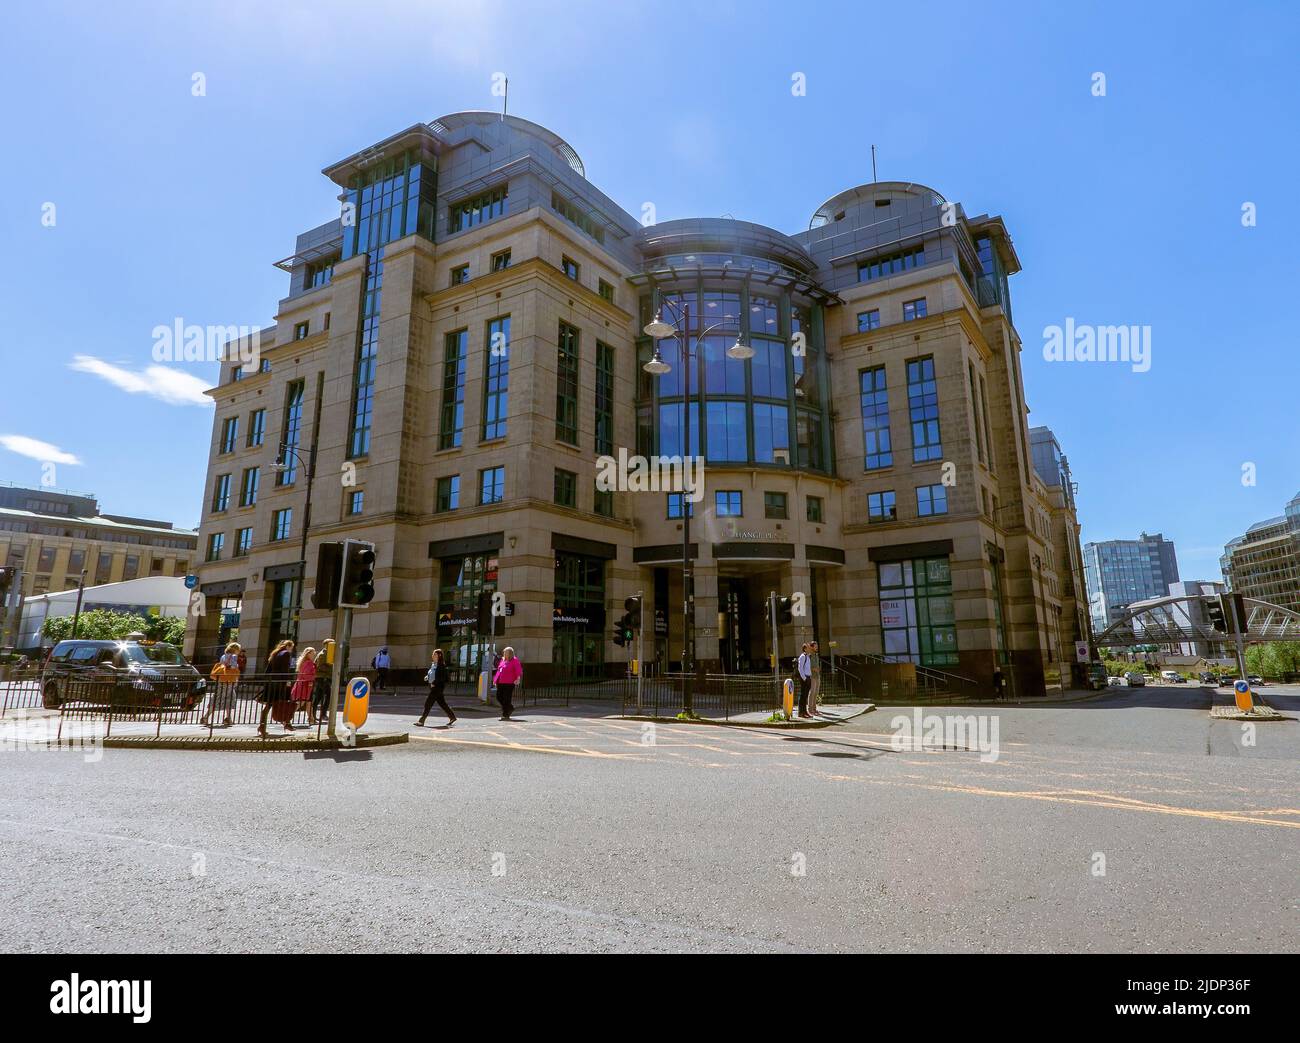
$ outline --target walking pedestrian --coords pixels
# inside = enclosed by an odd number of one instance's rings
[[[429,686],[429,693],[424,705],[421,715],[416,724],[423,727],[430,711],[435,702],[448,717],[448,726],[455,723],[457,716],[447,704],[444,692],[448,677],[448,670],[442,649],[435,649],[432,654],[432,662],[424,678]]]
[[[809,645],[809,649],[811,672],[811,679],[809,697],[809,713],[815,716],[818,712],[818,705],[822,680],[822,667],[819,650],[818,641],[812,641]]]
[[[384,645],[372,660],[372,666],[377,672],[376,687],[377,692],[382,692],[387,686],[388,676],[391,665],[391,659],[388,648]]]
[[[495,671],[493,679],[497,692],[497,697],[502,709],[502,716],[500,720],[509,721],[513,712],[513,693],[522,676],[522,664],[515,655],[513,647],[506,646],[503,651],[501,660]]]
[[[1000,666],[995,665],[993,676],[994,699],[1001,700],[1003,693],[1004,678]]]
[[[203,727],[211,727],[211,716],[217,712],[224,712],[224,722],[221,727],[230,727],[233,723],[232,717],[235,701],[237,686],[241,673],[238,663],[238,658],[241,648],[237,642],[231,642],[226,647],[224,652],[214,665],[209,676],[216,684],[206,709],[199,722]]]
[[[292,705],[287,719],[282,722],[286,731],[293,731],[292,715],[299,705],[307,703],[311,700],[314,688],[317,669],[315,661],[317,653],[313,647],[306,647],[298,663],[295,681],[291,690]]]
[[[330,639],[326,639],[326,645],[317,655],[315,660],[317,671],[309,719],[311,725],[325,724],[334,683],[333,674],[333,665],[327,661]]]
[[[811,663],[808,643],[804,643],[801,647],[801,652],[797,661],[797,672],[799,677],[800,689],[798,716],[802,718],[807,718],[811,716],[807,709],[812,680]]]
[[[259,696],[259,700],[263,705],[259,715],[258,736],[267,737],[267,721],[274,703],[287,701],[291,698],[290,691],[292,683],[291,676],[294,672],[294,641],[286,639],[279,642],[269,655],[267,665],[268,673],[272,675]]]

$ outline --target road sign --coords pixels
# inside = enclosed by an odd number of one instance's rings
[[[184,584],[186,588],[192,590],[197,587],[199,580],[197,575],[193,574],[187,574],[184,578]]]
[[[1253,711],[1253,701],[1248,680],[1240,679],[1234,683],[1236,705],[1239,711],[1244,713]]]
[[[355,677],[348,683],[347,698],[344,709],[344,723],[352,727],[354,731],[363,726],[368,716],[368,702],[370,691],[370,683],[365,677]]]
[[[1087,640],[1075,641],[1076,661],[1080,663],[1086,663],[1090,661],[1090,652]]]

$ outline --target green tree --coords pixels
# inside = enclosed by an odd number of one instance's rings
[[[1245,654],[1247,667],[1250,672],[1266,678],[1280,678],[1287,674],[1300,672],[1300,643],[1292,642],[1269,642],[1248,647]]]
[[[81,613],[77,628],[77,637],[93,640],[121,640],[134,630],[149,634],[150,620],[142,616],[99,609],[94,609]],[[41,634],[54,643],[71,637],[74,616],[48,617],[41,626]]]

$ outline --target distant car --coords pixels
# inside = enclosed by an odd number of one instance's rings
[[[1228,675],[1220,675],[1218,679],[1218,687],[1230,687],[1234,686],[1236,678]]]
[[[1185,683],[1186,679],[1176,671],[1170,670],[1163,670],[1160,675],[1161,679],[1167,683],[1178,684]]]
[[[1247,679],[1250,685],[1255,686],[1264,686],[1266,683],[1262,677],[1255,675],[1249,675]]]
[[[1146,685],[1146,676],[1142,673],[1138,671],[1129,671],[1124,674],[1124,679],[1128,686],[1135,687],[1140,687]]]
[[[1205,672],[1201,672],[1199,675],[1200,682],[1206,684],[1217,684],[1218,679],[1216,674]]]
[[[74,639],[62,641],[54,646],[42,672],[43,706],[54,710],[70,700],[134,709],[159,708],[189,711],[205,695],[206,681],[175,647],[169,644],[131,641]]]
[[[1126,683],[1124,677],[1119,675],[1112,675],[1107,677],[1107,687],[1113,687],[1124,686]]]

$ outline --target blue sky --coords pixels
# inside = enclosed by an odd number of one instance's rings
[[[1280,5],[808,3],[225,3],[47,3],[10,9],[0,63],[9,144],[0,202],[8,248],[1,253],[0,480],[37,485],[50,452],[23,440],[58,446],[57,487],[97,493],[106,510],[197,524],[212,414],[191,402],[216,366],[189,365],[150,375],[151,330],[162,323],[268,324],[288,282],[270,263],[292,252],[295,234],[337,215],[336,191],[319,169],[411,123],[462,109],[493,108],[492,74],[510,76],[510,111],[550,127],[576,147],[593,182],[632,213],[653,201],[660,219],[728,214],[794,232],[835,192],[871,180],[870,144],[878,145],[880,179],[921,181],[975,213],[1003,215],[1025,268],[1011,283],[1031,419],[1057,431],[1078,480],[1085,541],[1161,531],[1176,541],[1183,578],[1217,578],[1221,545],[1300,491],[1300,345],[1289,305],[1297,283],[1297,13]],[[1043,327],[1074,322],[1151,326],[1152,368],[1043,360]],[[1243,203],[1256,204],[1257,226],[1242,227]],[[806,74],[807,96],[792,95],[792,74]],[[1106,96],[1093,96],[1093,73],[1106,74]],[[206,96],[191,93],[196,71],[206,77]],[[54,227],[41,223],[47,202],[56,204]],[[1256,485],[1241,482],[1246,463],[1255,465]]]

